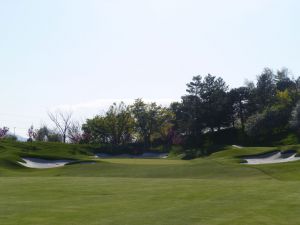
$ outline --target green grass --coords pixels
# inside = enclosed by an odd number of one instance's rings
[[[238,149],[227,147],[208,157],[188,161],[176,159],[109,159],[101,160],[93,158],[91,146],[68,145],[48,143],[15,143],[1,141],[0,146],[0,224],[7,225],[103,225],[151,225],[232,225],[283,224],[296,225],[300,224],[300,219],[297,215],[300,207],[300,162],[294,162],[281,164],[248,166],[240,164],[241,156],[261,153],[280,149],[285,150],[291,149],[300,150],[300,146],[290,146],[266,148],[248,148]],[[25,168],[15,163],[24,156],[33,156],[43,158],[61,158],[81,160],[94,160],[97,164],[74,164],[60,168],[39,170]]]

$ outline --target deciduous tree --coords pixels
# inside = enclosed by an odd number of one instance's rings
[[[48,115],[50,119],[55,125],[62,138],[63,143],[66,143],[67,135],[67,133],[71,125],[72,112],[67,112],[57,111],[53,113],[49,112]]]

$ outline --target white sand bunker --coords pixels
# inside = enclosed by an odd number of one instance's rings
[[[168,157],[168,153],[161,153],[145,152],[145,153],[137,155],[129,154],[123,154],[115,155],[103,153],[100,153],[96,154],[96,157],[99,158],[131,158],[144,159],[142,158],[149,159],[157,159],[161,158],[164,159]]]
[[[50,160],[35,158],[23,158],[21,159],[25,162],[17,162],[20,164],[26,167],[30,168],[43,169],[60,167],[64,166],[69,163],[74,162],[73,160]]]
[[[300,160],[300,157],[296,157],[297,153],[295,151],[291,151],[283,152],[278,151],[274,152],[261,155],[251,156],[245,157],[242,159],[246,160],[245,164],[255,165],[260,164],[265,164],[282,163],[296,161]]]
[[[242,146],[238,145],[232,145],[232,147],[240,149],[243,148]]]

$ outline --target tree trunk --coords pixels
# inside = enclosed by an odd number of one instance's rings
[[[63,143],[66,143],[66,134],[63,134]]]

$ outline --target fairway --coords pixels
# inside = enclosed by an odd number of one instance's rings
[[[191,224],[204,225],[209,224],[213,225],[226,224],[238,225],[243,224],[247,225],[262,224],[299,224],[300,220],[297,216],[300,205],[300,200],[299,182],[281,182],[276,180],[250,181],[186,179],[152,179],[130,178],[126,179],[120,178],[72,178],[1,178],[1,198],[0,209],[1,213],[0,220],[1,224],[10,225],[20,224],[29,225],[35,224],[48,225],[78,225],[87,224],[98,225],[102,224],[115,225],[119,224],[138,225],[142,224],[173,225]]]
[[[251,166],[240,164],[242,156],[280,150],[293,149],[298,152],[299,146],[288,146],[280,148],[246,148],[240,149],[229,147],[224,148],[211,156],[192,160],[168,159],[95,159],[85,146],[37,143],[33,145],[14,143],[1,143],[0,170],[0,224],[7,225],[107,225],[153,225],[232,225],[283,224],[296,225],[300,224],[300,219],[297,215],[300,205],[300,179],[299,162]],[[22,166],[15,162],[20,160],[20,156],[35,156],[41,158],[66,158],[76,160],[91,161],[95,164],[73,164],[62,167],[49,169],[30,169]]]

